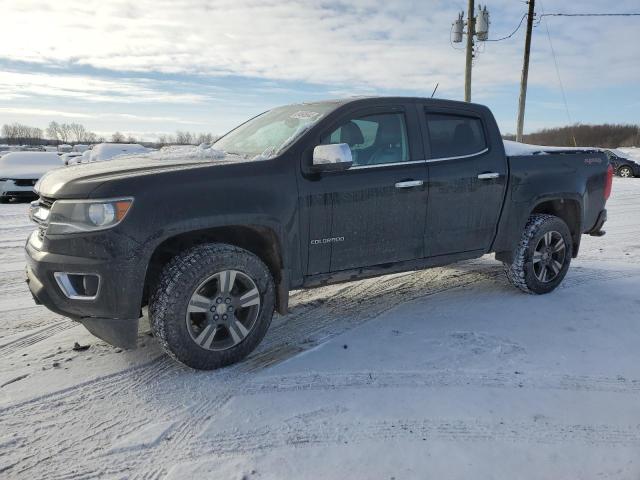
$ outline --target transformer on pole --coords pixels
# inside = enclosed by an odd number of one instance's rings
[[[489,24],[489,13],[486,7],[479,6],[477,17],[474,17],[474,0],[468,0],[467,20],[466,23],[467,30],[465,66],[465,102],[471,102],[471,78],[472,66],[474,55],[474,35],[479,42],[488,40]],[[461,12],[452,26],[451,34],[453,43],[461,43],[463,39],[465,22],[464,21],[464,12]]]

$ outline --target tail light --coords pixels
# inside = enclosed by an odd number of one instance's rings
[[[605,200],[608,200],[611,194],[612,190],[612,186],[613,180],[614,170],[612,165],[609,165],[607,170],[607,174],[604,191],[604,196]]]

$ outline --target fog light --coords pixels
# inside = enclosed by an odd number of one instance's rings
[[[98,294],[100,283],[100,277],[95,274],[69,273],[62,272],[55,272],[54,277],[58,285],[67,298],[79,300],[92,300],[96,298]]]

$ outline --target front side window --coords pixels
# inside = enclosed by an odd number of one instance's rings
[[[352,154],[354,166],[364,166],[403,162],[409,161],[409,146],[405,118],[403,113],[386,113],[357,117],[343,122],[339,127],[321,139],[321,144],[329,144],[344,143],[348,144]]]
[[[260,115],[231,131],[215,143],[213,147],[227,153],[240,155],[246,158],[262,159],[274,157],[283,150],[338,105],[329,102],[325,103],[292,105],[276,108]]]
[[[446,158],[476,154],[486,149],[487,145],[481,120],[479,118],[460,115],[446,114],[427,114],[427,123],[428,127],[432,158]]]

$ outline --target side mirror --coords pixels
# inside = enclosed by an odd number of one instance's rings
[[[319,145],[314,148],[313,155],[313,170],[320,172],[341,171],[350,168],[353,164],[351,151],[347,143],[341,143],[339,144]]]

